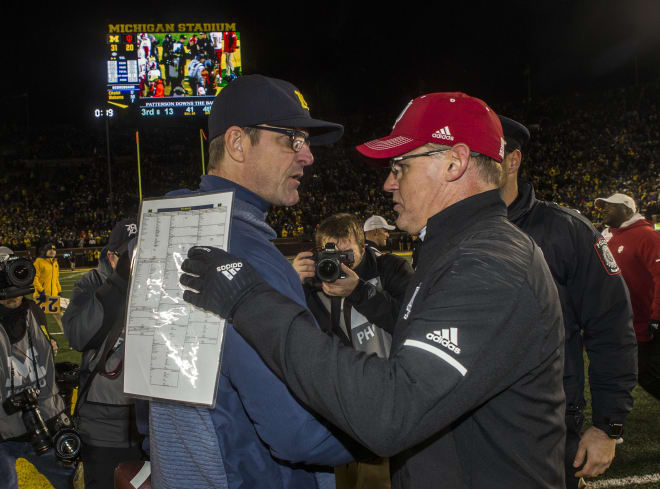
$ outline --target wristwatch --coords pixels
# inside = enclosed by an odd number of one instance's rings
[[[622,437],[623,431],[623,424],[619,423],[609,423],[608,425],[602,428],[608,436],[609,438],[613,439],[617,439]]]

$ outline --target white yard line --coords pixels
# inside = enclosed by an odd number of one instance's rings
[[[594,489],[614,487],[623,487],[633,485],[647,484],[651,483],[660,482],[660,473],[656,473],[639,476],[635,476],[616,479],[607,479],[594,482],[589,482],[587,487],[590,489]]]

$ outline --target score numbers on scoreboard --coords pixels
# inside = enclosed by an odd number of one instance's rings
[[[108,42],[111,52],[118,53],[122,51],[125,53],[135,51],[135,34],[108,34]]]

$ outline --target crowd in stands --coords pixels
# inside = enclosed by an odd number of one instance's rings
[[[641,213],[647,217],[660,213],[658,200],[660,185],[660,125],[658,119],[658,108],[660,104],[660,84],[651,84],[633,88],[612,90],[595,94],[545,99],[531,104],[512,106],[508,112],[511,116],[529,124],[533,136],[523,155],[523,176],[533,182],[538,196],[578,210],[598,226],[600,217],[594,206],[594,199],[617,192],[626,193],[634,198]]]
[[[114,222],[137,212],[139,200],[135,131],[114,120],[110,128],[112,197],[109,192],[105,126],[31,128],[28,132],[7,124],[0,128],[4,140],[0,149],[0,163],[4,169],[0,177],[0,243],[17,250],[30,249],[51,241],[61,248],[104,246]],[[660,83],[644,85],[588,94],[575,94],[514,103],[490,104],[496,111],[525,123],[531,129],[532,139],[523,152],[523,176],[534,183],[538,197],[577,209],[598,226],[599,215],[593,206],[594,199],[617,192],[627,193],[635,198],[642,213],[648,217],[658,213],[658,190],[660,186],[660,126],[657,115],[660,104]],[[388,133],[398,108],[390,108],[392,113],[351,115],[316,114],[345,123],[345,137],[334,146],[314,148],[316,163],[307,169],[302,182],[300,203],[294,207],[270,209],[269,222],[281,237],[310,238],[316,225],[325,217],[337,212],[352,212],[362,221],[373,214],[381,215],[391,222],[395,219],[390,197],[381,190],[388,170],[372,168],[353,148],[357,144]],[[143,198],[160,196],[173,188],[197,188],[202,169],[199,126],[140,128],[140,161]]]

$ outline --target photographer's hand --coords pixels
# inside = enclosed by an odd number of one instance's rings
[[[294,259],[292,264],[297,273],[300,278],[301,282],[303,282],[308,278],[313,278],[315,275],[315,263],[313,259],[313,252],[309,251],[303,251],[297,255]]]
[[[360,279],[356,272],[342,263],[341,265],[342,271],[347,278],[338,279],[333,283],[323,282],[322,285],[323,291],[326,295],[331,296],[347,297],[355,290],[359,283]]]

